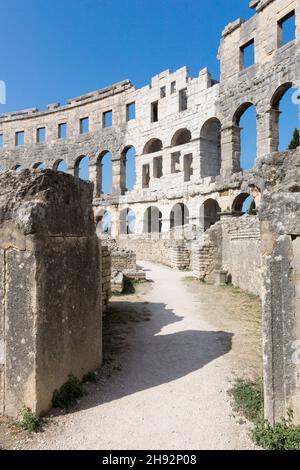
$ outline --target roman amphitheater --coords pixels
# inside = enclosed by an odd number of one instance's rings
[[[53,390],[65,382],[70,372],[78,376],[100,367],[102,359],[101,331],[101,311],[107,307],[112,283],[122,283],[123,276],[142,277],[135,259],[163,264],[175,270],[188,270],[196,279],[220,285],[228,283],[261,297],[263,313],[263,359],[266,418],[273,423],[292,409],[296,423],[300,420],[300,148],[279,153],[280,103],[286,92],[294,87],[294,103],[300,110],[297,86],[300,82],[300,4],[298,0],[251,0],[252,16],[247,22],[239,19],[226,26],[222,34],[218,56],[221,71],[219,82],[205,68],[194,78],[189,76],[187,66],[175,71],[166,70],[153,77],[149,85],[137,90],[129,80],[68,100],[66,105],[50,104],[45,112],[34,108],[0,115],[0,133],[3,143],[0,153],[0,290],[3,301],[0,305],[0,370],[1,374],[0,411],[11,417],[25,404],[38,413],[49,410]],[[245,170],[241,165],[241,118],[248,108],[256,107],[257,149],[253,168]],[[295,16],[296,28],[294,40],[283,43],[284,21]],[[136,182],[128,181],[128,163],[135,149]],[[244,59],[246,48],[255,45],[255,63],[245,68]],[[111,158],[111,192],[105,193],[105,166]],[[82,181],[82,165],[88,161],[90,183]],[[252,201],[252,215],[244,215],[245,200]],[[57,294],[54,298],[48,295],[54,288]]]

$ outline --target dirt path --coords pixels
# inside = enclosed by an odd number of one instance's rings
[[[116,337],[111,339],[119,359],[119,365],[114,367],[109,379],[90,387],[89,394],[81,400],[78,408],[65,416],[56,417],[44,433],[38,435],[30,444],[30,448],[53,449],[250,449],[254,447],[248,435],[247,425],[240,425],[237,418],[233,416],[227,391],[230,386],[229,380],[233,372],[238,375],[249,367],[249,371],[257,370],[259,352],[254,353],[241,364],[233,358],[245,349],[244,342],[256,335],[257,325],[251,321],[247,327],[231,317],[238,314],[237,308],[245,294],[233,293],[229,289],[207,286],[189,279],[190,274],[174,271],[166,267],[143,262],[143,267],[147,272],[147,277],[152,283],[139,289],[136,295],[114,300],[113,305],[125,312],[135,311],[134,321],[145,320],[134,324],[128,331],[121,328],[114,333]],[[252,315],[251,299],[248,298],[248,313],[245,317],[245,322]],[[236,340],[246,330],[246,337]]]

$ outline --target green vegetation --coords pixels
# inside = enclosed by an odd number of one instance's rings
[[[235,383],[233,387],[230,391],[230,395],[234,398],[234,409],[238,412],[242,413],[248,420],[254,421],[257,419],[262,417],[263,413],[263,387],[262,380],[255,382],[247,380],[238,379]]]
[[[83,384],[75,377],[71,373],[67,382],[61,386],[59,390],[54,391],[52,400],[52,404],[54,408],[60,408],[64,409],[75,405],[80,397],[81,398],[84,394],[83,388]]]
[[[252,432],[252,436],[255,442],[262,447],[268,450],[300,450],[300,427],[293,424],[293,415],[291,410],[288,410],[288,418],[283,418],[273,426],[267,421],[262,418],[255,423],[255,427]]]
[[[25,407],[24,407],[21,412],[21,419],[18,423],[19,426],[23,429],[30,432],[37,432],[40,430],[42,422],[40,417],[36,414],[32,412],[29,408]]]
[[[238,379],[233,386],[229,393],[233,397],[234,403],[234,410],[243,414],[246,418],[254,423],[254,427],[250,434],[256,444],[268,450],[300,450],[300,427],[293,424],[293,415],[290,409],[287,413],[287,418],[282,418],[281,421],[272,426],[268,421],[264,419],[263,411],[264,403],[262,380],[253,381]]]
[[[293,137],[288,147],[289,150],[291,150],[295,149],[300,146],[300,132],[296,127],[293,134]]]
[[[82,378],[82,383],[90,382],[91,383],[96,383],[97,379],[96,374],[93,372],[89,372],[88,374],[84,375],[83,380]]]

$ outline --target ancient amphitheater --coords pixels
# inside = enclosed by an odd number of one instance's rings
[[[98,313],[101,295],[109,297],[110,259],[122,264],[122,272],[134,272],[135,258],[159,262],[176,269],[190,269],[195,277],[219,283],[229,282],[262,298],[264,355],[265,415],[272,423],[292,408],[296,421],[300,421],[300,149],[278,152],[280,103],[288,89],[295,88],[295,100],[299,99],[297,86],[300,82],[300,5],[298,0],[250,0],[254,15],[247,21],[237,20],[224,27],[218,54],[221,70],[219,82],[204,68],[195,79],[190,77],[186,66],[174,72],[167,70],[153,77],[149,85],[138,89],[128,80],[70,100],[63,106],[54,102],[41,112],[35,108],[0,115],[0,132],[3,144],[0,150],[0,161],[3,172],[0,177],[0,290],[5,300],[0,306],[0,346],[6,352],[0,355],[3,391],[1,397],[2,411],[11,416],[24,403],[39,412],[48,408],[53,390],[64,381],[71,370],[82,374],[81,357],[85,358],[84,373],[101,364],[101,345],[94,332],[101,327]],[[257,145],[256,160],[252,169],[245,171],[241,166],[240,119],[250,106],[255,106],[257,119]],[[78,310],[68,348],[64,348],[66,333],[55,312],[56,305],[63,306],[67,316],[78,304],[92,313],[83,326]],[[130,148],[135,148],[136,182],[131,190],[127,190],[126,167]],[[112,192],[104,193],[103,163],[112,155]],[[295,39],[284,45],[282,31],[286,20],[294,16],[296,20]],[[72,273],[62,293],[50,304],[46,293],[62,284],[67,270]],[[243,218],[243,204],[250,195],[255,202],[255,215]],[[244,66],[245,49],[255,44],[255,63],[249,67]],[[93,185],[82,182],[79,177],[83,160],[89,161],[89,179]],[[20,282],[39,292],[36,298],[20,297]],[[102,268],[97,262],[99,245],[94,232],[94,219],[102,242]],[[30,337],[25,354],[32,353],[32,361],[24,363],[24,349],[21,340],[26,333]],[[88,299],[79,299],[78,283],[86,289]],[[25,308],[27,314],[22,323],[15,312]],[[15,171],[40,167],[43,171]],[[32,310],[39,313],[32,326]],[[65,166],[65,172],[77,178],[68,178],[61,172]],[[43,319],[47,318],[48,330],[42,327]],[[83,270],[80,280],[74,273]],[[98,279],[97,289],[91,279]],[[5,324],[15,332],[10,335]]]

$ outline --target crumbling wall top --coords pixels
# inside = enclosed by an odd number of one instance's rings
[[[93,185],[66,174],[56,172],[52,170],[24,170],[19,172],[15,171],[9,171],[0,175],[0,230],[2,242],[5,238],[4,232],[10,231],[14,227],[23,235],[40,233],[52,236],[80,236],[95,233],[92,207]]]

